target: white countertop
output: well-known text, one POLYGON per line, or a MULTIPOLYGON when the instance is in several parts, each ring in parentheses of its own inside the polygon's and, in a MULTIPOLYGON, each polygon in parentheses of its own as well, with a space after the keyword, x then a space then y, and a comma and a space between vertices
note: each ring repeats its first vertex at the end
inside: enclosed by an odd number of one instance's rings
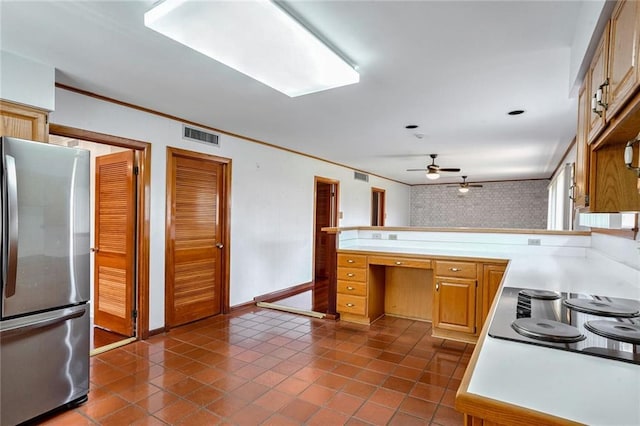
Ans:
MULTIPOLYGON (((583 423, 597 425, 640 426, 640 365, 497 339, 485 336, 468 389, 470 393, 583 423)), ((373 244, 344 247, 348 250, 443 256, 473 257, 487 259, 511 259, 502 286, 589 293, 640 300, 640 271, 609 259, 595 250, 585 248, 582 256, 568 250, 554 255, 541 250, 539 254, 503 250, 487 251, 474 247, 469 250, 454 250, 443 248, 379 247, 373 244)))

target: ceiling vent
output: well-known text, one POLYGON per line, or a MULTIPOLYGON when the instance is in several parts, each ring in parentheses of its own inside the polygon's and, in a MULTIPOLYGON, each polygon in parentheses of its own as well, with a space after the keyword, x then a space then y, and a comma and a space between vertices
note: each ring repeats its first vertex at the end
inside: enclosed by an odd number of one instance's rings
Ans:
POLYGON ((359 180, 364 182, 368 182, 369 180, 369 175, 360 172, 354 171, 354 178, 355 180, 359 180))
POLYGON ((219 136, 215 134, 198 129, 184 125, 183 126, 183 139, 191 140, 219 147, 219 136))

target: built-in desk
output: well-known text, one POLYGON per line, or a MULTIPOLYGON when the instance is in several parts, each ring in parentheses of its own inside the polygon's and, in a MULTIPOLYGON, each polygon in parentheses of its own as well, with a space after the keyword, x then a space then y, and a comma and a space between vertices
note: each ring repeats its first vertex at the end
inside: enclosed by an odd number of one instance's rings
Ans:
POLYGON ((490 264, 486 259, 409 255, 394 253, 337 250, 337 310, 343 321, 369 324, 383 315, 387 315, 433 322, 433 336, 469 342, 475 342, 504 272, 507 261, 491 260, 490 264), (485 269, 491 272, 485 286, 485 269))

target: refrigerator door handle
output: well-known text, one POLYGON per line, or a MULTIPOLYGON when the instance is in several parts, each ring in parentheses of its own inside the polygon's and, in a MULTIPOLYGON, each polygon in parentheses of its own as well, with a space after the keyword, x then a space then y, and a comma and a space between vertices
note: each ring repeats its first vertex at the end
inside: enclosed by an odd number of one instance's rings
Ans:
POLYGON ((85 312, 86 308, 77 310, 63 315, 39 320, 25 325, 16 325, 1 329, 0 333, 4 339, 5 338, 22 334, 38 329, 64 322, 71 319, 81 317, 85 312))
POLYGON ((18 221, 17 176, 16 171, 15 158, 9 155, 5 155, 6 169, 8 222, 7 231, 7 260, 5 297, 10 297, 15 295, 16 289, 17 263, 18 251, 18 221))

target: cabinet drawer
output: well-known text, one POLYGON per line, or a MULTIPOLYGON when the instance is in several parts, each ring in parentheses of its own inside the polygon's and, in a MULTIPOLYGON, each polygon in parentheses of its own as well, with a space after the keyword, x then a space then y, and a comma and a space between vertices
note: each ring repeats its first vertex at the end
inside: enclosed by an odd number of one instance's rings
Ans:
POLYGON ((464 278, 476 278, 477 276, 476 263, 472 262, 450 261, 437 261, 436 263, 435 274, 438 276, 459 277, 464 278))
POLYGON ((431 260, 425 259, 418 259, 406 258, 392 257, 374 256, 370 256, 369 260, 369 264, 392 266, 415 268, 428 269, 432 269, 432 264, 431 260))
POLYGON ((337 259, 337 263, 339 267, 364 268, 365 268, 367 264, 367 260, 365 255, 359 255, 345 254, 339 253, 337 259))
POLYGON ((345 267, 339 267, 337 270, 337 279, 340 280, 355 281, 366 282, 366 269, 362 269, 345 267))
POLYGON ((360 315, 365 315, 366 309, 366 298, 362 296, 356 296, 341 294, 337 294, 337 308, 338 312, 350 313, 360 315))
POLYGON ((366 284, 357 282, 347 281, 340 281, 340 279, 337 283, 337 292, 349 295, 366 296, 366 284))

